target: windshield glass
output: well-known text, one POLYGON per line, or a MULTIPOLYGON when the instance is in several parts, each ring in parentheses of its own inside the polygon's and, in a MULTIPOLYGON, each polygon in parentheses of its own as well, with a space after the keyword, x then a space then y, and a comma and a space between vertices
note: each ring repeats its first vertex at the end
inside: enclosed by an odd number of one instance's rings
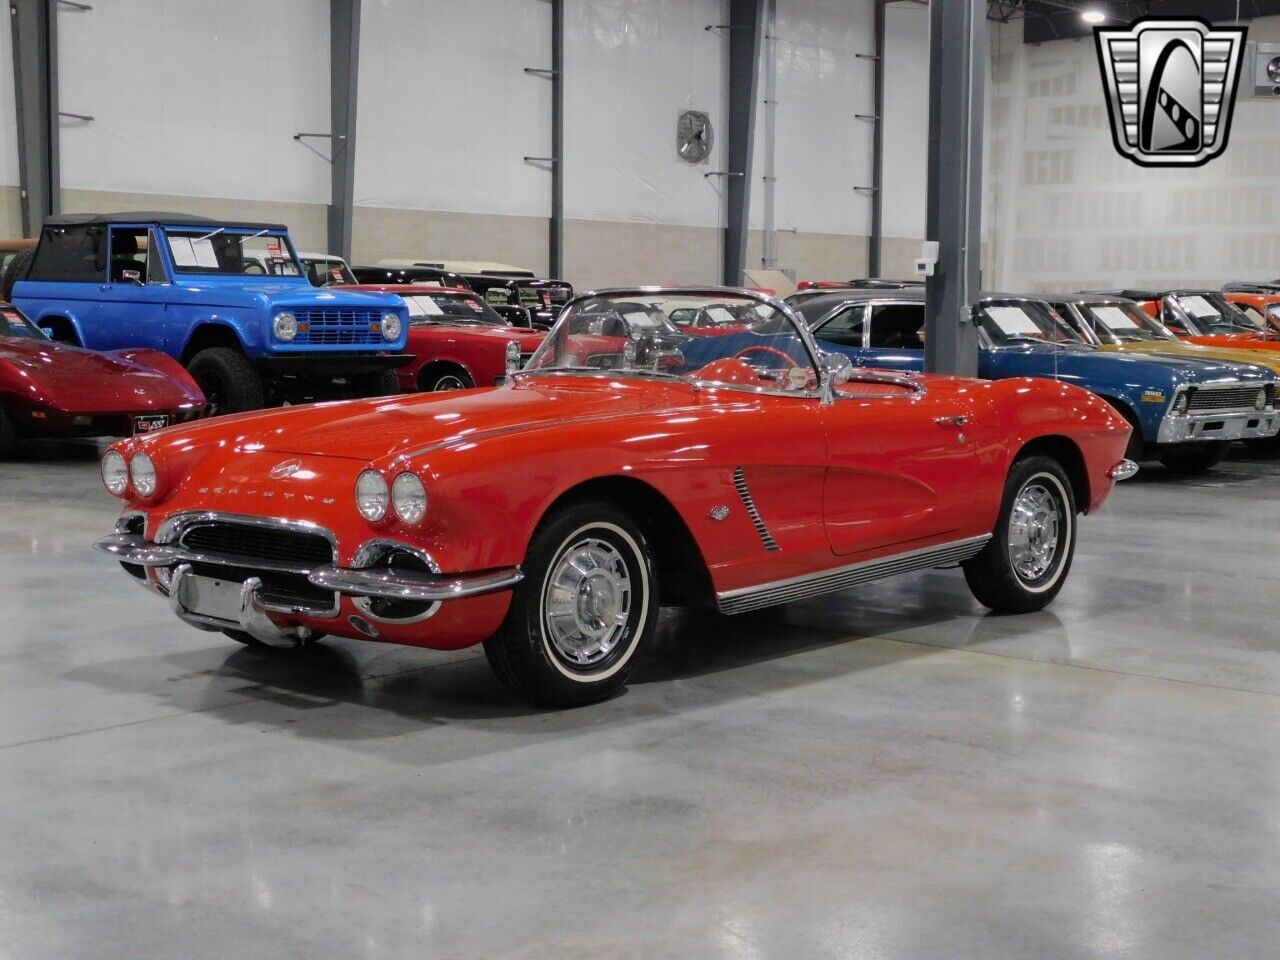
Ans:
POLYGON ((1081 338, 1046 304, 1035 301, 984 301, 977 309, 979 326, 995 345, 1025 343, 1082 343, 1081 338))
POLYGON ((48 338, 44 332, 29 321, 15 307, 7 306, 0 309, 0 339, 25 339, 44 340, 48 338))
POLYGON ((222 275, 252 275, 301 276, 302 272, 288 238, 283 231, 269 231, 235 227, 215 227, 211 228, 166 228, 166 238, 176 271, 183 274, 222 275))
POLYGON ((1201 334, 1244 333, 1262 333, 1262 327, 1250 321, 1249 317, 1216 292, 1206 291, 1192 294, 1176 294, 1170 298, 1191 320, 1196 330, 1201 334))
POLYGON ((1080 311, 1102 343, 1123 343, 1174 340, 1177 339, 1156 321, 1135 305, 1127 303, 1093 303, 1078 305, 1080 311))
POLYGON ((408 309, 410 324, 415 326, 436 323, 475 323, 497 325, 505 325, 503 318, 474 295, 451 293, 423 293, 401 294, 408 309))
MULTIPOLYGON (((305 258, 303 262, 307 277, 313 286, 320 287, 357 283, 356 278, 343 260, 334 258, 305 258)), ((286 265, 284 261, 276 261, 282 265, 286 265)))
POLYGON ((529 373, 560 371, 592 372, 609 371, 619 375, 657 376, 750 389, 804 393, 817 388, 818 377, 811 351, 788 315, 749 296, 728 294, 702 295, 694 291, 674 289, 613 292, 576 301, 562 316, 524 369, 529 373), (678 312, 700 310, 715 306, 742 314, 736 323, 702 329, 696 334, 683 330, 670 319, 678 312))

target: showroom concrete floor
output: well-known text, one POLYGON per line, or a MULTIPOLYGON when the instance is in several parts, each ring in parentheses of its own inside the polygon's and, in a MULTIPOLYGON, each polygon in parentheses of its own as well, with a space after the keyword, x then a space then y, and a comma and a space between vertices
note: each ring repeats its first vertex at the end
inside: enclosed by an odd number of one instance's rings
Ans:
POLYGON ((1102 515, 1084 520, 1073 578, 1050 612, 1015 618, 983 617, 955 571, 930 573, 743 618, 670 615, 655 656, 626 694, 598 707, 562 713, 530 712, 502 692, 477 650, 451 655, 336 641, 297 659, 267 659, 183 626, 87 547, 115 518, 88 447, 41 447, 0 471, 0 955, 27 958, 544 957, 1189 958, 1275 955, 1280 925, 1280 464, 1234 460, 1201 481, 1169 479, 1157 466, 1122 488, 1102 515))

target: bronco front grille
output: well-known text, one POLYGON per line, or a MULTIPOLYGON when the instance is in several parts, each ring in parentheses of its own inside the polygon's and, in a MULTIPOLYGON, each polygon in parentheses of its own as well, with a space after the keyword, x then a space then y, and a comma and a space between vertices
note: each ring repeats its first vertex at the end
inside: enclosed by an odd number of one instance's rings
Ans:
POLYGON ((298 333, 292 343, 298 345, 324 346, 343 345, 386 345, 381 332, 381 310, 366 308, 344 309, 327 308, 291 309, 298 323, 298 333))
POLYGON ((259 563, 273 567, 306 570, 334 563, 334 553, 332 545, 324 535, 305 531, 227 522, 191 527, 182 534, 179 542, 191 552, 243 561, 249 566, 259 563))
POLYGON ((1203 412, 1237 410, 1252 410, 1261 385, 1223 388, 1200 388, 1192 391, 1187 409, 1191 412, 1203 412))

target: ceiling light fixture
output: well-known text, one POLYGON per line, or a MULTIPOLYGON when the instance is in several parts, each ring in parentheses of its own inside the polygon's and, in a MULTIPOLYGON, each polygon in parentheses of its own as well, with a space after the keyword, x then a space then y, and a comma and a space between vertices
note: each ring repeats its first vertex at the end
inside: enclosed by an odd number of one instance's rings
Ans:
POLYGON ((1096 9, 1088 9, 1081 12, 1081 18, 1085 23, 1093 25, 1103 23, 1107 18, 1105 14, 1101 11, 1096 9))

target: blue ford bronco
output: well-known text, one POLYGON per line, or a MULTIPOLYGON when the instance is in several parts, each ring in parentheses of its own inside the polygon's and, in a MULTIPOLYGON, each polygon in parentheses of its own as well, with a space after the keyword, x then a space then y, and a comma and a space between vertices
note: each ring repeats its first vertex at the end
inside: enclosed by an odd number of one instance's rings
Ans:
POLYGON ((97 350, 150 346, 183 362, 207 396, 210 414, 245 411, 279 403, 399 392, 394 369, 412 359, 404 354, 408 328, 407 308, 398 296, 313 288, 299 261, 284 225, 217 221, 169 213, 122 213, 106 215, 81 214, 52 217, 44 223, 36 248, 14 261, 5 279, 14 302, 54 339, 97 350))

